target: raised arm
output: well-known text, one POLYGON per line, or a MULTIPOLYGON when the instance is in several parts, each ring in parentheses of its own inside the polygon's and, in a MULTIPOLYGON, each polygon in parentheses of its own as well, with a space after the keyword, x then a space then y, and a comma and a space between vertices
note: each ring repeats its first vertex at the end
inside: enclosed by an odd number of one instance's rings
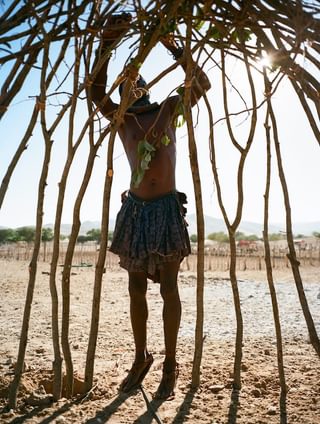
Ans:
POLYGON ((127 13, 124 13, 119 15, 111 15, 108 19, 106 26, 102 32, 101 39, 98 49, 96 51, 96 57, 93 64, 92 71, 98 70, 92 80, 91 91, 91 98, 97 106, 102 114, 108 119, 112 119, 113 112, 117 109, 119 105, 112 101, 111 97, 106 97, 106 93, 107 73, 109 62, 111 55, 111 50, 115 41, 121 38, 127 31, 130 25, 131 19, 131 15, 127 13))
MULTIPOLYGON (((193 74, 191 82, 191 105, 193 106, 196 104, 206 91, 208 91, 211 87, 210 81, 204 71, 199 67, 197 63, 193 61, 192 65, 193 67, 193 74)), ((181 59, 181 64, 182 68, 186 71, 187 67, 187 63, 183 56, 184 50, 180 46, 179 48, 173 37, 170 35, 161 39, 162 44, 170 51, 176 60, 181 59)))

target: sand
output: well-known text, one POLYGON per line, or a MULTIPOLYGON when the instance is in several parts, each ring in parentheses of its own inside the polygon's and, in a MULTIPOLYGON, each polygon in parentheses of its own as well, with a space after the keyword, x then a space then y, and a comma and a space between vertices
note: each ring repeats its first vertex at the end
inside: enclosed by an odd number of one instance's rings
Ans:
MULTIPOLYGON (((18 407, 15 411, 5 409, 8 384, 11 380, 17 355, 28 277, 28 262, 2 260, 0 282, 0 379, 1 423, 198 423, 272 424, 280 422, 279 388, 275 335, 270 296, 265 274, 261 271, 238 272, 238 277, 244 325, 242 376, 242 387, 237 398, 232 397, 232 382, 236 323, 228 272, 206 272, 205 277, 205 306, 204 345, 199 389, 194 391, 190 387, 194 349, 194 334, 196 307, 196 276, 194 272, 182 271, 178 277, 183 311, 178 343, 178 359, 180 371, 174 400, 162 402, 151 400, 160 380, 163 357, 162 304, 158 285, 151 282, 148 287, 149 316, 148 325, 148 344, 155 360, 140 390, 126 396, 118 393, 118 386, 130 368, 134 353, 128 310, 127 276, 124 270, 107 271, 103 278, 102 299, 98 342, 96 352, 94 389, 87 395, 76 395, 70 400, 63 398, 54 404, 44 391, 43 382, 50 372, 53 355, 51 332, 51 302, 49 288, 49 264, 39 263, 31 316, 24 372, 18 398, 18 407)), ((285 269, 274 274, 282 327, 285 373, 288 392, 286 404, 287 423, 320 424, 320 361, 309 341, 308 333, 290 270, 285 269)), ((94 268, 72 268, 71 292, 70 343, 75 372, 80 380, 84 373, 90 323, 94 268)), ((320 335, 320 273, 318 267, 301 268, 306 295, 317 330, 320 335)))

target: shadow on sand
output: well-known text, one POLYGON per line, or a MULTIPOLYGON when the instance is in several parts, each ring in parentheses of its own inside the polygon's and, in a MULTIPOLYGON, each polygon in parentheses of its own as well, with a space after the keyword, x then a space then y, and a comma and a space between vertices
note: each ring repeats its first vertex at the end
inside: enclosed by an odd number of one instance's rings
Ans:
MULTIPOLYGON (((146 403, 147 410, 134 421, 133 424, 150 424, 154 422, 162 424, 162 419, 158 416, 157 411, 163 402, 170 402, 170 400, 161 400, 153 399, 149 400, 145 391, 142 386, 140 389, 146 403)), ((102 424, 107 422, 125 400, 137 391, 129 394, 120 394, 109 404, 102 410, 97 413, 95 417, 86 421, 86 424, 102 424)), ((190 409, 196 390, 189 390, 179 408, 176 415, 172 420, 172 424, 183 423, 186 416, 188 416, 190 409)))
POLYGON ((227 424, 236 424, 238 408, 239 406, 239 396, 240 392, 239 389, 232 388, 230 403, 229 405, 228 418, 227 424))
MULTIPOLYGON (((147 411, 133 422, 135 424, 151 424, 155 420, 158 424, 162 424, 161 418, 156 413, 158 409, 163 402, 170 402, 170 400, 158 400, 152 399, 154 400, 149 401, 145 393, 142 388, 142 393, 146 402, 147 407, 147 411)), ((174 424, 183 423, 186 416, 188 416, 193 400, 196 390, 192 389, 186 393, 185 397, 180 406, 175 417, 173 418, 171 423, 174 424)))
POLYGON ((136 392, 137 391, 126 394, 128 393, 119 393, 109 404, 96 414, 96 416, 86 421, 86 424, 93 424, 97 423, 101 424, 102 423, 106 423, 117 410, 121 405, 123 403, 132 395, 136 393, 136 392))
MULTIPOLYGON (((49 416, 40 421, 36 421, 40 424, 47 424, 52 423, 52 421, 56 419, 61 415, 62 415, 66 412, 74 405, 79 403, 79 400, 74 400, 76 401, 71 401, 64 404, 58 409, 56 410, 49 416)), ((20 416, 15 418, 11 421, 10 420, 10 424, 18 424, 25 423, 28 419, 28 421, 36 417, 38 418, 40 413, 50 407, 49 405, 43 405, 45 406, 40 406, 33 409, 32 411, 20 416)))
MULTIPOLYGON (((108 422, 109 420, 118 409, 130 396, 135 395, 137 390, 128 394, 124 393, 120 393, 107 405, 103 409, 96 413, 96 416, 87 420, 85 424, 102 424, 108 422)), ((157 411, 163 402, 170 402, 170 400, 157 400, 155 399, 149 400, 147 394, 142 386, 140 389, 146 403, 147 410, 135 420, 132 424, 150 424, 155 422, 162 424, 162 419, 158 416, 157 411)), ((186 417, 188 417, 194 397, 197 391, 196 389, 190 389, 186 394, 175 416, 170 423, 175 424, 180 424, 184 422, 186 417)), ((237 389, 232 389, 228 413, 228 419, 227 424, 237 424, 237 415, 239 407, 239 399, 240 391, 237 389)), ((56 410, 49 416, 40 421, 39 424, 48 424, 69 410, 72 406, 82 402, 82 398, 66 403, 56 410)), ((34 408, 31 412, 13 419, 9 424, 18 424, 23 423, 27 420, 31 419, 47 408, 47 406, 34 408)), ((281 393, 280 398, 280 424, 287 424, 286 393, 281 393)))
MULTIPOLYGON (((240 391, 237 389, 233 388, 231 395, 230 403, 229 406, 228 419, 227 424, 236 424, 237 420, 237 415, 239 404, 239 397, 240 391)), ((287 419, 286 398, 286 394, 285 392, 281 392, 280 397, 280 419, 279 423, 282 424, 287 424, 287 419)))
POLYGON ((287 424, 287 410, 286 405, 287 395, 286 391, 281 391, 280 398, 280 424, 287 424))

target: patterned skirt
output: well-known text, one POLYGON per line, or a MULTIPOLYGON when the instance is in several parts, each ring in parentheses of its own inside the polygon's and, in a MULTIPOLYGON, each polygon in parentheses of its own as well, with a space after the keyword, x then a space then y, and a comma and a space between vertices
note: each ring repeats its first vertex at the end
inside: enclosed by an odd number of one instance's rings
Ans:
POLYGON ((190 242, 185 219, 186 209, 183 204, 187 203, 185 194, 175 191, 169 193, 158 198, 147 201, 142 200, 129 191, 122 194, 122 206, 117 216, 113 239, 110 249, 110 251, 120 256, 120 266, 131 272, 146 272, 151 279, 158 282, 159 276, 159 271, 166 263, 174 261, 180 261, 190 253, 190 242))

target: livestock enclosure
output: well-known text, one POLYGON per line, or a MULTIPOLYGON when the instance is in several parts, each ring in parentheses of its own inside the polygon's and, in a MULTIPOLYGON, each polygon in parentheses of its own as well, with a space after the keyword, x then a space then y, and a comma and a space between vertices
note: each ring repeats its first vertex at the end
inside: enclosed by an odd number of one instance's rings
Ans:
MULTIPOLYGON (((230 268, 230 251, 228 243, 213 243, 206 245, 204 253, 204 271, 228 271, 230 268)), ((256 244, 254 248, 250 247, 237 247, 237 270, 241 271, 250 270, 265 270, 264 245, 256 244)), ((320 240, 316 238, 308 238, 307 240, 297 241, 297 258, 303 268, 305 266, 320 267, 320 240)), ((94 242, 77 243, 74 253, 72 267, 94 267, 98 258, 99 250, 99 245, 94 242)), ((7 260, 22 260, 26 261, 31 260, 33 248, 33 243, 19 242, 0 246, 0 258, 7 260)), ((273 269, 279 269, 290 268, 290 262, 287 256, 288 249, 283 242, 273 242, 271 245, 271 260, 273 269)), ((197 246, 194 242, 192 245, 192 253, 181 264, 181 271, 196 271, 197 263, 197 246)), ((44 262, 51 263, 53 248, 53 242, 42 243, 39 257, 39 261, 44 262)), ((105 266, 107 270, 114 270, 118 268, 118 257, 112 253, 107 251, 105 266)), ((60 242, 59 264, 62 268, 67 247, 67 242, 60 242)))

